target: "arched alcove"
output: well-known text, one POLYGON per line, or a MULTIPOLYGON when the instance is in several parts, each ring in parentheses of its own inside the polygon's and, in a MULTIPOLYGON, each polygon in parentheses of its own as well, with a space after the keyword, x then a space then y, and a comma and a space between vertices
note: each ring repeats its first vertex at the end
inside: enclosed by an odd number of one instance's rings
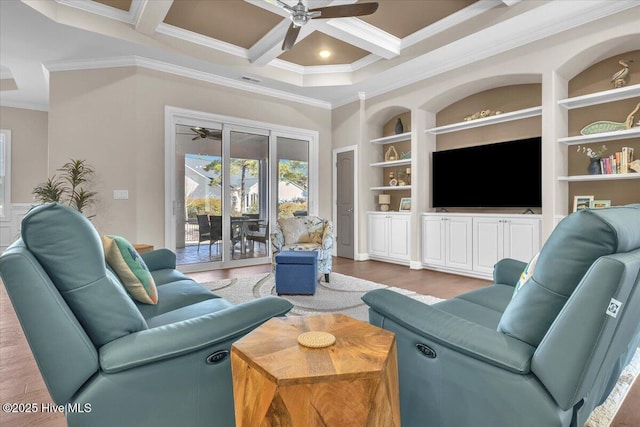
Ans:
POLYGON ((406 170, 412 166, 410 161, 400 165, 394 163, 404 157, 405 161, 411 159, 413 141, 410 134, 400 138, 393 138, 399 134, 404 135, 410 133, 412 128, 411 112, 408 108, 399 106, 386 106, 370 113, 367 123, 367 130, 370 142, 370 160, 369 164, 374 164, 391 160, 390 166, 386 167, 378 165, 371 168, 371 187, 391 187, 383 190, 372 191, 374 205, 379 194, 389 194, 391 201, 391 210, 398 210, 402 198, 412 198, 411 188, 399 189, 393 187, 410 187, 410 177, 406 170), (399 119, 401 124, 401 129, 397 128, 399 119), (387 144, 384 138, 392 138, 387 144))
MULTIPOLYGON (((606 59, 627 52, 637 50, 640 43, 640 33, 627 35, 603 41, 595 45, 585 47, 582 51, 576 52, 564 63, 558 67, 557 73, 569 81, 577 75, 593 65, 606 59)), ((640 63, 637 67, 640 68, 640 63)))
POLYGON ((539 83, 543 82, 541 74, 504 74, 502 75, 497 75, 477 80, 470 81, 466 83, 433 95, 433 96, 418 108, 428 112, 437 113, 443 109, 463 99, 476 94, 499 87, 539 83))

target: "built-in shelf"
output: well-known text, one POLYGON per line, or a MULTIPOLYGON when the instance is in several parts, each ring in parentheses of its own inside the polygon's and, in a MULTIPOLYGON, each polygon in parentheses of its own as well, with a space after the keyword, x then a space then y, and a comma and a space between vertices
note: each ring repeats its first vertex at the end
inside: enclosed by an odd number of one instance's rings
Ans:
POLYGON ((386 190, 384 191, 391 190, 409 190, 411 189, 411 185, 407 185, 403 186, 384 186, 370 187, 370 190, 386 190))
POLYGON ((410 140, 411 138, 411 132, 406 132, 404 133, 398 134, 380 138, 370 140, 370 143, 377 144, 386 144, 393 143, 410 140))
POLYGON ((558 181, 566 181, 570 182, 585 181, 600 181, 617 180, 636 179, 640 179, 640 173, 627 173, 623 174, 611 174, 589 175, 562 176, 557 177, 558 181))
POLYGON ((575 97, 559 100, 558 104, 568 109, 578 108, 626 99, 638 96, 640 96, 640 84, 628 86, 620 88, 613 89, 575 97))
POLYGON ((428 132, 436 135, 490 125, 533 117, 540 116, 542 113, 542 106, 530 108, 509 112, 473 120, 465 121, 433 128, 425 130, 428 132))
POLYGON ((373 163, 370 164, 371 167, 392 167, 406 165, 410 165, 411 163, 411 159, 400 159, 402 160, 389 161, 373 163))
POLYGON ((560 138, 559 137, 558 142, 568 145, 573 145, 606 141, 619 140, 640 137, 640 127, 635 127, 633 128, 624 130, 609 132, 586 135, 582 135, 560 138))

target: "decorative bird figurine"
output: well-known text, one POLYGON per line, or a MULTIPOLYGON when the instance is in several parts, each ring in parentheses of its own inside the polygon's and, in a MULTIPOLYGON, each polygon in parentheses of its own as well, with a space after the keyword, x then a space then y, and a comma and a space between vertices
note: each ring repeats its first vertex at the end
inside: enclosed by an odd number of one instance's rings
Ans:
MULTIPOLYGON (((629 73, 629 67, 628 63, 624 60, 619 60, 618 63, 624 67, 612 75, 611 80, 614 86, 614 88, 618 88, 622 87, 626 85, 626 78, 629 73)), ((631 60, 627 62, 632 62, 631 60)))

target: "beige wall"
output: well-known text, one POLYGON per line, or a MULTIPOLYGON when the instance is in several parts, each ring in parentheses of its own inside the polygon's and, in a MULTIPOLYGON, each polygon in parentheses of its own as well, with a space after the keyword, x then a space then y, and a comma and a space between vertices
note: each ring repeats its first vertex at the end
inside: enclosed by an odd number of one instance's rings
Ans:
POLYGON ((12 168, 11 173, 11 203, 30 203, 34 201, 32 193, 33 188, 48 178, 47 162, 47 138, 48 112, 5 107, 0 107, 0 128, 11 130, 12 134, 11 159, 12 168))
POLYGON ((319 215, 329 217, 331 213, 331 114, 329 110, 308 106, 145 69, 129 67, 103 70, 75 71, 52 73, 49 127, 51 162, 55 164, 70 156, 85 158, 96 168, 97 189, 100 193, 98 214, 94 221, 99 232, 122 235, 132 241, 149 243, 159 247, 164 246, 164 113, 165 105, 281 125, 319 131, 319 215), (113 200, 113 190, 129 190, 129 200, 113 200))

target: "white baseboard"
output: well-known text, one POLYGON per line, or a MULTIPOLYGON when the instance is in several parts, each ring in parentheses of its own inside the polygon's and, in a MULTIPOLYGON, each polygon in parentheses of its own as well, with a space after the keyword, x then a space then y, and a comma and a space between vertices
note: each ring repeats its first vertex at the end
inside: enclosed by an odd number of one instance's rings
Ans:
POLYGON ((355 254, 354 260, 359 261, 365 261, 370 260, 369 254, 367 253, 359 253, 355 254))
POLYGON ((449 268, 438 266, 426 265, 422 264, 423 268, 425 269, 437 271, 447 273, 469 277, 477 278, 481 279, 492 280, 492 274, 482 273, 477 272, 468 270, 462 270, 449 268))
POLYGON ((415 270, 419 270, 423 269, 423 266, 421 262, 417 261, 410 261, 409 268, 415 270))

